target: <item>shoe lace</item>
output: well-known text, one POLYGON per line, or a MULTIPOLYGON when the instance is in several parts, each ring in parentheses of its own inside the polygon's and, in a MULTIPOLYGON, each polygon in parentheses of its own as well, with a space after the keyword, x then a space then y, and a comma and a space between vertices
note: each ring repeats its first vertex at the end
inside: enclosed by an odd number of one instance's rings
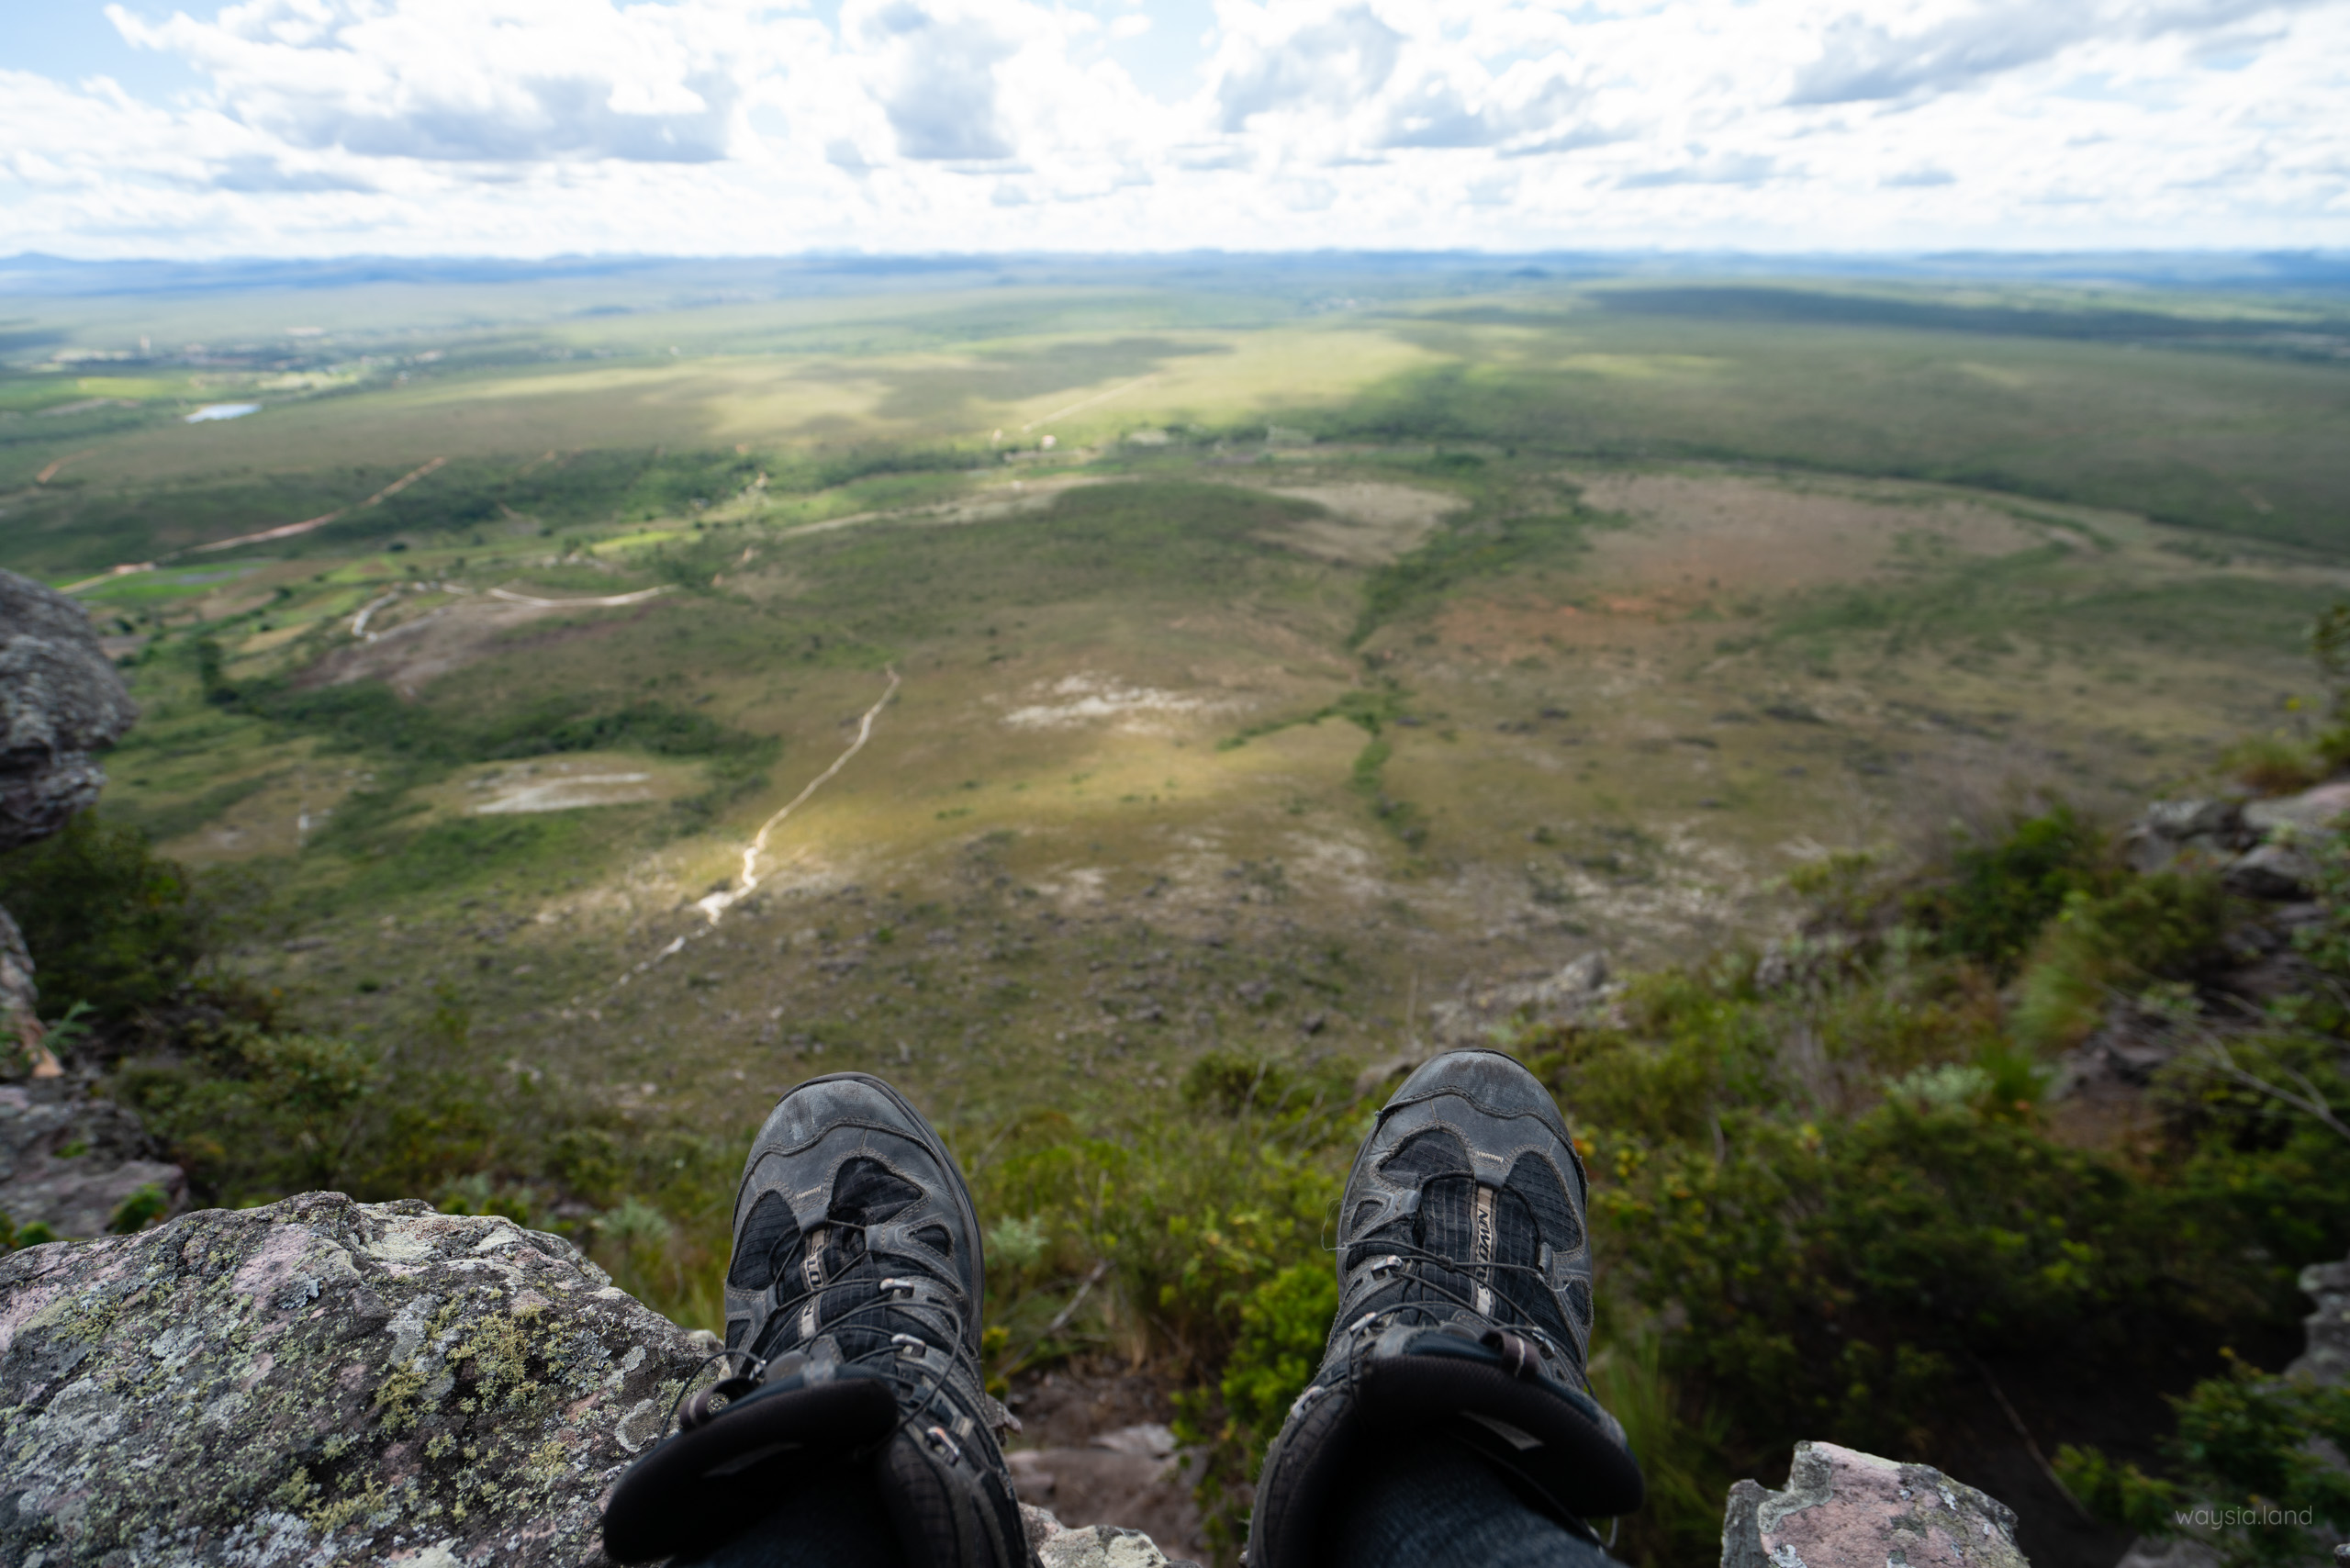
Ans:
MULTIPOLYGON (((1382 1240, 1383 1254, 1371 1260, 1375 1276, 1398 1271, 1422 1292, 1464 1310, 1490 1327, 1538 1340, 1552 1355, 1574 1366, 1579 1359, 1553 1335, 1513 1302, 1509 1304, 1516 1322, 1505 1322, 1494 1313, 1481 1307, 1474 1297, 1464 1294, 1432 1275, 1435 1270, 1484 1279, 1485 1287, 1497 1305, 1509 1299, 1491 1287, 1493 1279, 1507 1272, 1529 1275, 1547 1286, 1549 1278, 1539 1265, 1496 1261, 1471 1262, 1404 1240, 1382 1240)), ((1441 1316, 1425 1297, 1393 1303, 1361 1316, 1347 1327, 1350 1335, 1369 1326, 1403 1320, 1406 1314, 1424 1323, 1441 1322, 1441 1316)))
MULTIPOLYGON (((985 1378, 978 1358, 964 1342, 962 1313, 947 1302, 923 1299, 911 1280, 894 1276, 842 1278, 822 1282, 772 1305, 770 1321, 785 1321, 809 1305, 844 1289, 878 1290, 878 1294, 817 1326, 831 1334, 867 1314, 888 1311, 907 1315, 934 1330, 937 1342, 913 1334, 896 1332, 871 1348, 843 1358, 842 1365, 880 1364, 880 1369, 900 1389, 901 1426, 911 1431, 921 1417, 940 1409, 948 1369, 958 1365, 968 1373, 975 1386, 985 1387, 985 1378), (903 1352, 910 1346, 946 1350, 949 1367, 936 1369, 930 1356, 921 1358, 922 1373, 909 1372, 903 1352), (911 1401, 903 1391, 913 1390, 911 1401)), ((861 1239, 867 1226, 856 1221, 827 1221, 827 1230, 856 1232, 861 1239)), ((753 1358, 757 1363, 748 1375, 755 1378, 774 1358, 753 1358)), ((939 1418, 949 1425, 959 1414, 946 1406, 939 1418)), ((878 1259, 876 1255, 867 1250, 860 1256, 878 1259)))

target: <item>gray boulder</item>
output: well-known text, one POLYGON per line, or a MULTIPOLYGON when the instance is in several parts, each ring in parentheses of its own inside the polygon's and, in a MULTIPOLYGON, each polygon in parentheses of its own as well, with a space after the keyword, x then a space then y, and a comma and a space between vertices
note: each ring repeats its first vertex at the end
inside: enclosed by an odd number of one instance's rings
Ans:
MULTIPOLYGON (((714 1336, 682 1329, 617 1288, 568 1242, 498 1218, 442 1215, 419 1201, 364 1205, 338 1193, 310 1193, 254 1210, 195 1212, 137 1236, 28 1248, 0 1262, 0 1563, 309 1568, 369 1562, 433 1568, 599 1563, 602 1502, 632 1459, 662 1436, 674 1402, 705 1370, 714 1336)), ((1147 1535, 1106 1525, 1068 1529, 1045 1509, 1023 1510, 1045 1568, 1176 1568, 1147 1535)))
POLYGON ((1024 1503, 1020 1507, 1029 1544, 1042 1568, 1198 1568, 1194 1562, 1169 1559, 1150 1536, 1142 1531, 1106 1525, 1067 1527, 1050 1511, 1024 1503))
POLYGON ((0 853, 56 832, 73 814, 95 801, 106 777, 91 754, 112 744, 130 726, 138 711, 79 603, 31 579, 0 570, 0 853))
POLYGON ((1728 1568, 2028 1568, 2014 1539, 2016 1517, 2006 1506, 1929 1466, 1904 1464, 1826 1443, 1797 1443, 1786 1489, 1774 1493, 1750 1480, 1733 1484, 1725 1515, 1721 1565, 1728 1568))
POLYGON ((253 1210, 195 1212, 139 1236, 33 1247, 0 1260, 0 1562, 297 1565, 407 1561, 421 1565, 599 1562, 600 1500, 632 1456, 658 1437, 672 1402, 706 1354, 703 1342, 617 1289, 567 1242, 498 1219, 440 1215, 420 1202, 362 1205, 338 1193, 312 1193, 253 1210))
POLYGON ((2295 795, 2255 801, 2246 804, 2241 812, 2246 827, 2256 833, 2317 835, 2332 829, 2350 815, 2350 781, 2339 781, 2318 786, 2295 795))
MULTIPOLYGON (((34 964, 18 928, 6 910, 0 908, 0 1032, 14 1036, 17 1047, 30 1064, 40 1065, 44 1052, 41 1029, 37 1014, 38 996, 34 964)), ((5 1062, 11 1051, 6 1044, 0 1042, 0 1062, 5 1062)))
POLYGON ((1609 969, 1604 954, 1594 951, 1566 964, 1555 973, 1520 980, 1464 983, 1458 999, 1433 1003, 1428 1010, 1429 1025, 1438 1046, 1445 1047, 1488 1045, 1494 1032, 1515 1023, 1569 1023, 1588 1020, 1600 1014, 1621 989, 1609 987, 1609 969))
POLYGON ((2318 870, 2310 857, 2288 843, 2272 842, 2259 846, 2229 864, 2221 879, 2229 890, 2247 898, 2269 902, 2292 902, 2311 898, 2318 870))
POLYGON ((91 1098, 60 1083, 36 1081, 29 1085, 0 1085, 0 1211, 17 1227, 39 1221, 60 1237, 92 1237, 105 1232, 118 1208, 144 1187, 157 1190, 169 1215, 185 1206, 186 1181, 182 1168, 153 1158, 157 1151, 137 1117, 108 1101, 91 1098))
POLYGON ((2129 827, 2124 835, 2124 856, 2132 868, 2145 875, 2185 863, 2208 866, 2237 854, 2257 843, 2260 834, 2246 823, 2242 807, 2231 801, 2191 799, 2151 803, 2129 827))
POLYGON ((2288 1376, 2306 1377, 2334 1386, 2350 1381, 2350 1259, 2344 1261, 2304 1267, 2299 1277, 2299 1288, 2314 1301, 2317 1308, 2304 1319, 2306 1337, 2304 1352, 2286 1369, 2288 1376))

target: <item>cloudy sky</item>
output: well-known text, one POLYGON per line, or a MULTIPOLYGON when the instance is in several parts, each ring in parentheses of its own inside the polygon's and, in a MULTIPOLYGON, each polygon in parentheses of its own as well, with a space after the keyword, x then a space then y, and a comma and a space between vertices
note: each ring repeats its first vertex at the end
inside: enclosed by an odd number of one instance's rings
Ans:
POLYGON ((2350 232, 2350 0, 0 0, 0 251, 117 256, 1027 250, 1728 247, 1756 250, 2344 246, 2350 232))

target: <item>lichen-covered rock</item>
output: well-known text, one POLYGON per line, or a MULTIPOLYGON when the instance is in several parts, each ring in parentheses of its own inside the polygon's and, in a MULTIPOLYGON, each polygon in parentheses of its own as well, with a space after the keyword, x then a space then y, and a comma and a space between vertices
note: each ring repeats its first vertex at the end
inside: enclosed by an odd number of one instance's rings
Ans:
POLYGON ((364 1562, 514 1565, 598 1562, 600 1500, 634 1453, 658 1436, 672 1402, 703 1359, 710 1337, 690 1335, 619 1290, 567 1242, 495 1217, 442 1216, 420 1202, 362 1205, 338 1193, 312 1193, 253 1210, 195 1212, 140 1235, 31 1248, 0 1259, 0 1564, 229 1564, 269 1568, 364 1562))
POLYGON ((1173 1431, 1161 1424, 1137 1424, 1095 1435, 1085 1445, 1009 1449, 1005 1454, 1019 1497, 1080 1527, 1103 1521, 1150 1537, 1164 1551, 1182 1550, 1198 1540, 1201 1522, 1193 1493, 1197 1472, 1183 1463, 1173 1431))
POLYGON ((2221 880, 2229 891, 2249 899, 2278 902, 2310 899, 2318 876, 2315 862, 2289 843, 2273 842, 2258 846, 2227 865, 2221 880))
POLYGON ((40 583, 0 570, 0 852, 47 835, 95 799, 106 777, 90 754, 112 743, 127 730, 138 712, 80 604, 40 583))
POLYGON ((1773 1493, 1751 1481, 1740 1481, 1731 1490, 1724 1519, 1722 1568, 2028 1568, 2014 1539, 2016 1517, 2009 1507, 1928 1466, 1900 1463, 1826 1443, 1797 1443, 1785 1491, 1773 1493))
POLYGON ((143 1188, 153 1187, 162 1199, 162 1215, 175 1214, 185 1205, 186 1183, 182 1168, 156 1158, 158 1151, 136 1116, 107 1101, 92 1098, 66 1083, 51 1081, 25 1086, 0 1085, 0 1212, 19 1226, 40 1221, 62 1237, 93 1237, 105 1231, 119 1207, 143 1188))
POLYGON ((1142 1531, 1102 1524, 1072 1528, 1062 1525, 1054 1513, 1025 1503, 1020 1507, 1029 1544, 1042 1568, 1197 1568, 1197 1564, 1183 1560, 1170 1560, 1149 1535, 1142 1531))
POLYGON ((2316 1302, 2316 1309, 2304 1319, 2306 1337, 2304 1352, 2287 1368, 2287 1376, 2302 1377, 2335 1386, 2350 1381, 2350 1259, 2341 1262, 2305 1266, 2299 1277, 2300 1289, 2316 1302))
POLYGON ((1492 1030, 1513 1022, 1541 1023, 1574 1022, 1586 1019, 1602 1010, 1616 993, 1608 985, 1609 971, 1605 955, 1595 951, 1568 963, 1553 974, 1520 980, 1464 983, 1458 999, 1435 1002, 1428 1009, 1429 1029, 1440 1047, 1489 1044, 1492 1030))
POLYGON ((2124 855, 2132 868, 2144 875, 2176 867, 2204 868, 2214 866, 2258 843, 2259 834, 2246 823, 2242 806, 2232 801, 2193 799, 2152 802, 2128 828, 2124 836, 2124 855))
POLYGON ((52 1069, 54 1058, 44 1050, 43 1032, 37 1014, 38 995, 34 963, 14 920, 5 909, 0 909, 0 1029, 14 1039, 0 1038, 0 1068, 32 1067, 42 1077, 59 1076, 52 1069), (10 1061, 12 1042, 23 1061, 10 1061))

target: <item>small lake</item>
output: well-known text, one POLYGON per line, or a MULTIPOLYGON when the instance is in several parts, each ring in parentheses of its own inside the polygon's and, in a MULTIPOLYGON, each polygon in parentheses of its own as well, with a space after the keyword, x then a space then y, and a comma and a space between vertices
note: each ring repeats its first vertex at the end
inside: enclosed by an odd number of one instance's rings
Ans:
POLYGON ((253 403, 224 403, 205 406, 185 417, 185 422, 192 423, 217 420, 233 420, 260 410, 261 405, 253 403))

